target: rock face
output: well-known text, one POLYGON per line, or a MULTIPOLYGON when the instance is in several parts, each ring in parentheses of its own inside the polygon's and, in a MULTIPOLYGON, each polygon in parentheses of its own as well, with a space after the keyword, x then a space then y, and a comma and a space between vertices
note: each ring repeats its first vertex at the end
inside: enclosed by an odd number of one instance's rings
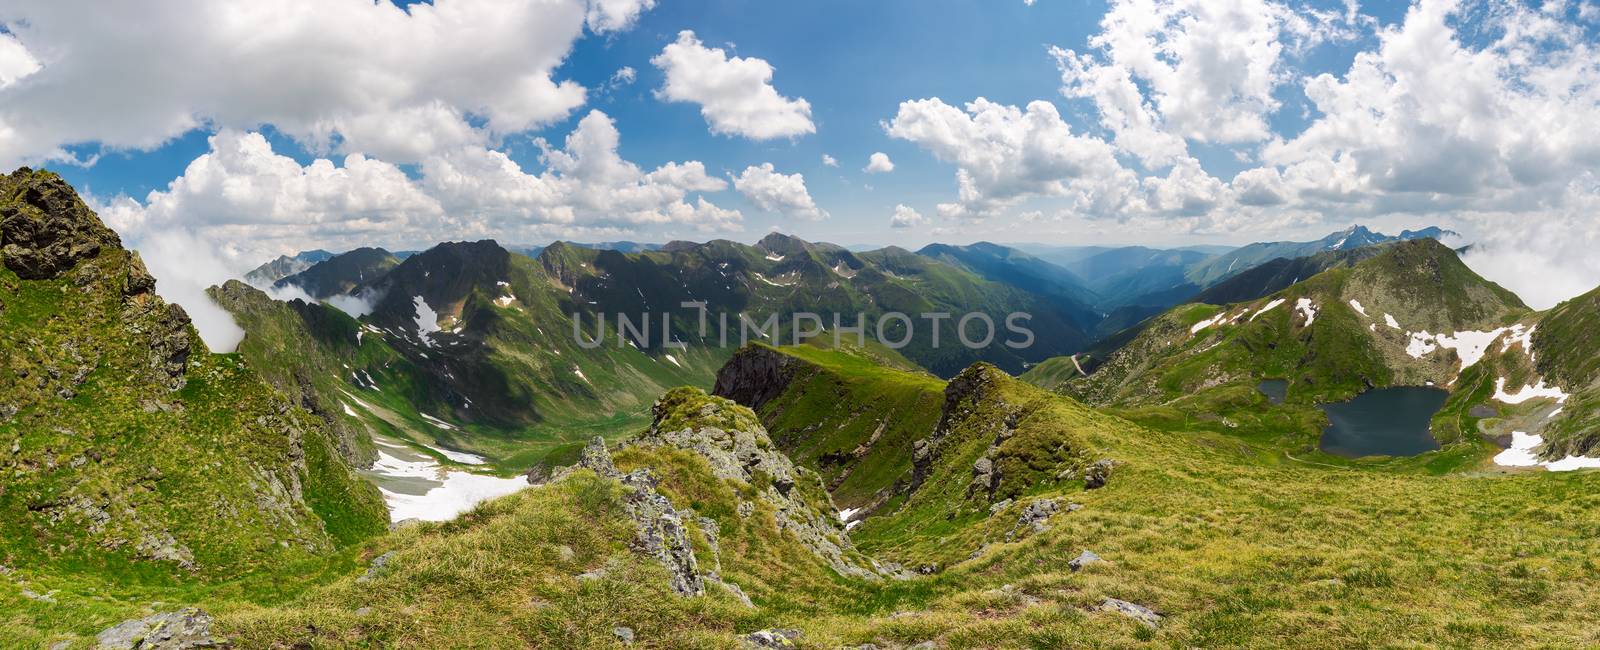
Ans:
POLYGON ((54 278, 76 265, 78 261, 95 257, 104 248, 121 247, 121 241, 114 232, 104 226, 67 183, 54 173, 22 168, 6 177, 0 177, 0 254, 5 266, 22 278, 33 280, 54 278))
POLYGON ((201 610, 191 608, 178 611, 158 614, 143 618, 126 621, 101 632, 96 636, 97 648, 103 650, 182 650, 218 647, 219 643, 212 637, 210 629, 212 622, 211 616, 201 610))
POLYGON ((752 344, 741 348, 733 356, 718 372, 712 394, 732 400, 755 410, 781 395, 795 375, 799 365, 794 358, 765 346, 752 344))
POLYGON ((650 429, 635 440, 633 444, 669 447, 691 451, 707 459, 716 477, 757 485, 767 483, 759 499, 772 507, 779 527, 791 534, 839 573, 869 579, 880 578, 877 573, 860 565, 852 556, 854 550, 827 497, 820 478, 812 471, 797 466, 776 447, 751 410, 727 400, 709 396, 695 389, 675 389, 662 397, 654 407, 655 420, 650 429), (799 485, 803 480, 814 488, 809 500, 799 485))

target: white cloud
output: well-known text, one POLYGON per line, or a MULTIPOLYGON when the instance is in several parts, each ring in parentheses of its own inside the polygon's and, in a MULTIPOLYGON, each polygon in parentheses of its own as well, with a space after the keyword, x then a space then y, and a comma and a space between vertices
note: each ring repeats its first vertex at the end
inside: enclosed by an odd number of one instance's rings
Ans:
MULTIPOLYGON (((367 0, 177 0, 159 3, 101 3, 86 17, 83 5, 52 0, 13 0, 0 10, 0 25, 15 35, 41 66, 28 83, 0 84, 0 167, 57 156, 64 145, 97 142, 112 148, 150 149, 193 129, 210 127, 252 129, 267 123, 323 153, 365 152, 396 162, 413 162, 429 151, 544 125, 564 117, 585 102, 585 88, 553 75, 585 28, 598 33, 625 28, 652 0, 460 0, 399 6, 367 0), (483 129, 470 128, 461 117, 469 113, 480 119, 483 129)), ((15 40, 4 37, 0 59, 15 60, 15 40)))
POLYGON ((890 226, 893 228, 910 228, 922 225, 927 223, 927 219, 916 210, 908 206, 901 204, 897 204, 890 219, 890 226))
POLYGON ((765 211, 779 212, 794 218, 813 221, 825 219, 829 216, 827 212, 818 208, 807 191, 802 174, 797 173, 786 175, 776 172, 772 163, 764 163, 758 166, 747 167, 734 181, 735 189, 765 211))
POLYGON ((111 227, 135 237, 172 228, 192 229, 196 234, 216 241, 237 241, 262 246, 278 242, 324 242, 353 244, 372 237, 436 226, 444 213, 438 202, 418 189, 397 166, 357 154, 348 155, 339 166, 324 158, 305 166, 273 151, 269 142, 261 134, 224 130, 209 138, 210 150, 197 158, 164 190, 152 191, 141 204, 125 201, 114 202, 105 216, 111 227))
POLYGON ((203 239, 184 229, 167 229, 151 233, 135 245, 148 269, 157 280, 157 293, 167 300, 183 307, 208 348, 215 352, 232 352, 245 334, 229 313, 210 299, 204 290, 238 276, 234 267, 238 262, 225 259, 223 252, 203 239))
POLYGON ((1024 110, 979 98, 959 110, 937 98, 902 102, 895 117, 884 126, 889 136, 913 142, 934 154, 938 159, 957 165, 958 202, 938 205, 941 216, 977 218, 988 217, 1031 197, 1068 197, 1079 210, 1108 215, 1125 207, 1137 185, 1134 175, 1119 164, 1112 147, 1099 139, 1074 134, 1051 103, 1040 101, 1031 102, 1024 110))
POLYGON ((896 167, 890 159, 888 155, 882 152, 874 152, 869 158, 869 162, 863 170, 867 173, 885 173, 890 172, 896 167))
POLYGON ((1116 0, 1101 21, 1101 31, 1089 38, 1090 53, 1052 47, 1062 74, 1064 96, 1093 100, 1103 126, 1112 132, 1117 146, 1152 167, 1165 167, 1187 154, 1186 140, 1214 143, 1247 143, 1264 141, 1272 137, 1268 117, 1280 107, 1274 90, 1293 77, 1286 68, 1285 49, 1298 50, 1316 42, 1350 36, 1345 22, 1355 19, 1302 6, 1293 8, 1267 0, 1116 0))
POLYGON ((810 117, 810 104, 803 98, 790 99, 779 94, 772 84, 773 68, 766 60, 752 57, 730 57, 723 49, 705 47, 692 31, 679 32, 678 39, 650 61, 666 74, 665 84, 657 93, 665 101, 698 103, 712 133, 739 136, 759 140, 799 136, 816 132, 810 117))
POLYGON ((28 50, 10 34, 0 32, 0 90, 40 70, 40 65, 28 50))
POLYGON ((837 168, 839 165, 837 159, 827 154, 822 154, 821 161, 824 166, 837 168))
POLYGON ((566 139, 562 150, 545 145, 544 160, 548 168, 543 174, 529 174, 502 152, 469 147, 424 161, 422 186, 443 205, 447 214, 480 222, 491 231, 533 223, 600 225, 685 224, 705 230, 735 229, 742 217, 738 211, 721 209, 702 198, 689 202, 690 193, 722 191, 728 187, 725 180, 709 176, 699 161, 669 162, 648 173, 618 155, 620 134, 611 118, 596 109, 583 118, 566 139))
POLYGON ((224 130, 210 138, 210 151, 195 159, 166 189, 152 192, 141 202, 124 197, 110 202, 101 212, 108 224, 134 241, 165 230, 182 229, 211 242, 237 242, 251 259, 320 246, 339 248, 379 244, 413 244, 470 237, 500 237, 522 241, 537 228, 556 228, 568 233, 652 224, 678 224, 706 230, 736 230, 742 217, 736 210, 725 210, 692 193, 725 191, 728 181, 708 175, 700 161, 670 162, 647 172, 617 155, 619 133, 608 116, 592 110, 568 136, 562 149, 545 146, 546 171, 530 175, 502 152, 470 146, 430 155, 421 163, 421 179, 413 180, 393 164, 352 153, 339 164, 322 158, 305 165, 275 152, 261 134, 224 130))
POLYGON ((613 91, 622 87, 633 84, 637 78, 637 72, 632 66, 623 66, 613 73, 607 82, 606 87, 607 91, 613 91))

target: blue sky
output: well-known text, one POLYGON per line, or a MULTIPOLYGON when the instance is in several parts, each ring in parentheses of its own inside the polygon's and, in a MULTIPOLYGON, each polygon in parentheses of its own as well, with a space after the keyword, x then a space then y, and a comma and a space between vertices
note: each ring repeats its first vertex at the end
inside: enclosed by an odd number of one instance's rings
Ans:
MULTIPOLYGON (((1059 71, 1046 49, 1052 45, 1082 49, 1107 9, 1103 1, 1043 0, 1029 7, 1021 2, 918 1, 774 3, 733 0, 663 2, 643 13, 629 32, 579 37, 556 75, 594 90, 586 107, 606 111, 622 131, 621 156, 647 168, 688 157, 704 161, 716 174, 734 173, 755 161, 772 162, 779 170, 804 173, 812 197, 833 215, 826 224, 795 224, 774 213, 749 209, 744 233, 732 233, 733 238, 754 240, 774 226, 812 238, 864 243, 931 240, 928 233, 891 232, 883 226, 897 203, 928 213, 955 192, 952 166, 922 153, 916 145, 886 136, 882 125, 905 99, 939 97, 956 104, 980 97, 1016 106, 1037 100, 1052 101, 1075 128, 1095 130, 1091 105, 1061 96, 1059 71), (654 96, 665 75, 649 61, 686 28, 710 46, 727 48, 732 55, 763 58, 776 68, 774 84, 781 93, 810 101, 815 134, 763 141, 709 133, 696 105, 662 102, 654 96), (863 174, 869 154, 885 151, 897 166, 892 174, 863 174), (635 83, 605 91, 608 79, 624 65, 638 71, 635 83), (837 169, 821 164, 824 153, 840 161, 837 169)), ((45 164, 98 196, 128 195, 137 199, 164 187, 207 149, 209 130, 201 127, 149 151, 106 148, 91 142, 69 147, 78 157, 100 156, 92 167, 57 162, 45 164)), ((539 149, 531 143, 536 136, 559 142, 584 114, 578 110, 563 120, 506 138, 501 148, 526 169, 540 169, 539 149)), ((1335 71, 1347 66, 1359 43, 1319 46, 1306 55, 1306 72, 1335 71)), ((1301 94, 1292 86, 1278 92, 1285 105, 1272 120, 1278 133, 1292 134, 1304 126, 1301 94)), ((1195 154, 1211 173, 1232 175, 1246 167, 1222 147, 1198 147, 1195 154)), ((260 127, 277 152, 307 165, 318 156, 266 124, 260 127)), ((1363 9, 1386 24, 1403 17, 1403 4, 1388 4, 1363 9)), ((1205 239, 1242 242, 1274 234, 1246 232, 1205 239)), ((1007 232, 974 232, 958 238, 1018 239, 1007 232)), ((1109 233, 1095 242, 1143 241, 1109 233)), ((654 232, 644 231, 635 236, 649 240, 654 232)))
POLYGON ((92 17, 49 0, 16 0, 0 11, 0 163, 49 166, 81 188, 130 243, 212 250, 218 268, 234 269, 281 252, 371 244, 413 249, 439 240, 491 237, 514 243, 577 240, 756 239, 773 229, 846 244, 1005 242, 1181 245, 1314 237, 1358 222, 1386 231, 1437 224, 1458 230, 1480 245, 1476 264, 1509 277, 1557 273, 1562 295, 1600 280, 1600 264, 1583 261, 1600 236, 1592 216, 1600 191, 1592 126, 1600 117, 1599 10, 1593 1, 1431 0, 1355 4, 1336 0, 1064 0, 755 2, 730 0, 439 0, 402 9, 361 0, 182 0, 145 7, 110 6, 92 17), (894 162, 892 172, 866 173, 868 156, 881 152, 894 162))

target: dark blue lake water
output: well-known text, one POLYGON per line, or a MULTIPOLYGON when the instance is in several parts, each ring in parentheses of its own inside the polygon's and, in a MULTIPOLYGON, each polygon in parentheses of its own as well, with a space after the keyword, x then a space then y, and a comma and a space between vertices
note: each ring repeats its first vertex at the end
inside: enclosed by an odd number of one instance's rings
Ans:
POLYGON ((1278 379, 1267 379, 1260 382, 1256 388, 1268 398, 1270 404, 1277 405, 1283 404, 1287 398, 1288 383, 1286 380, 1278 379))
POLYGON ((1429 387, 1394 387, 1370 390, 1347 402, 1321 405, 1331 422, 1321 437, 1320 448, 1327 453, 1349 458, 1378 455, 1397 456, 1412 456, 1441 448, 1430 432, 1430 419, 1444 404, 1448 396, 1447 391, 1429 387))

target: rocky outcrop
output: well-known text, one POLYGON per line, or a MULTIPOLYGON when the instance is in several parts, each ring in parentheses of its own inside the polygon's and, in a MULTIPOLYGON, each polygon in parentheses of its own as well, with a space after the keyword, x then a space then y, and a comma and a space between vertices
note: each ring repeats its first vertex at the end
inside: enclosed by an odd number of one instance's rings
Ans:
POLYGON ((632 444, 669 447, 691 451, 705 458, 717 477, 765 487, 758 498, 772 509, 779 527, 793 535, 799 542, 841 574, 870 579, 882 576, 860 564, 818 476, 810 470, 798 467, 776 447, 750 410, 727 400, 707 395, 695 389, 681 388, 668 392, 654 406, 654 422, 649 430, 634 440, 632 444), (802 480, 815 487, 811 496, 825 501, 814 503, 798 485, 802 480))
POLYGON ((126 621, 100 632, 96 637, 96 648, 100 650, 187 650, 197 648, 212 648, 226 645, 214 639, 211 633, 212 617, 202 610, 190 608, 126 621))
POLYGON ((682 595, 703 595, 704 584, 685 522, 694 515, 691 511, 679 511, 657 488, 657 480, 648 469, 641 468, 624 475, 617 469, 602 438, 596 437, 583 450, 575 467, 588 469, 603 477, 617 479, 628 489, 623 499, 624 508, 636 527, 636 536, 632 545, 634 552, 658 560, 668 571, 670 588, 682 595))
POLYGON ((740 348, 718 372, 713 394, 736 402, 753 410, 757 410, 784 392, 803 362, 764 345, 752 344, 740 348))
POLYGON ((32 280, 55 278, 74 267, 79 261, 95 257, 105 248, 121 248, 120 238, 100 221, 69 185, 53 172, 31 170, 25 167, 0 179, 0 255, 5 266, 23 279, 32 280))
MULTIPOLYGON (((907 492, 915 492, 929 477, 942 453, 945 442, 955 427, 972 415, 977 403, 991 398, 994 385, 1004 373, 990 364, 977 363, 964 370, 946 385, 940 419, 929 437, 913 443, 913 470, 911 480, 907 486, 907 492)), ((990 453, 974 462, 967 496, 980 493, 990 497, 1002 479, 990 453)), ((1013 414, 995 423, 1001 427, 995 434, 996 444, 1003 440, 1008 430, 1015 430, 1016 418, 1013 414)))

